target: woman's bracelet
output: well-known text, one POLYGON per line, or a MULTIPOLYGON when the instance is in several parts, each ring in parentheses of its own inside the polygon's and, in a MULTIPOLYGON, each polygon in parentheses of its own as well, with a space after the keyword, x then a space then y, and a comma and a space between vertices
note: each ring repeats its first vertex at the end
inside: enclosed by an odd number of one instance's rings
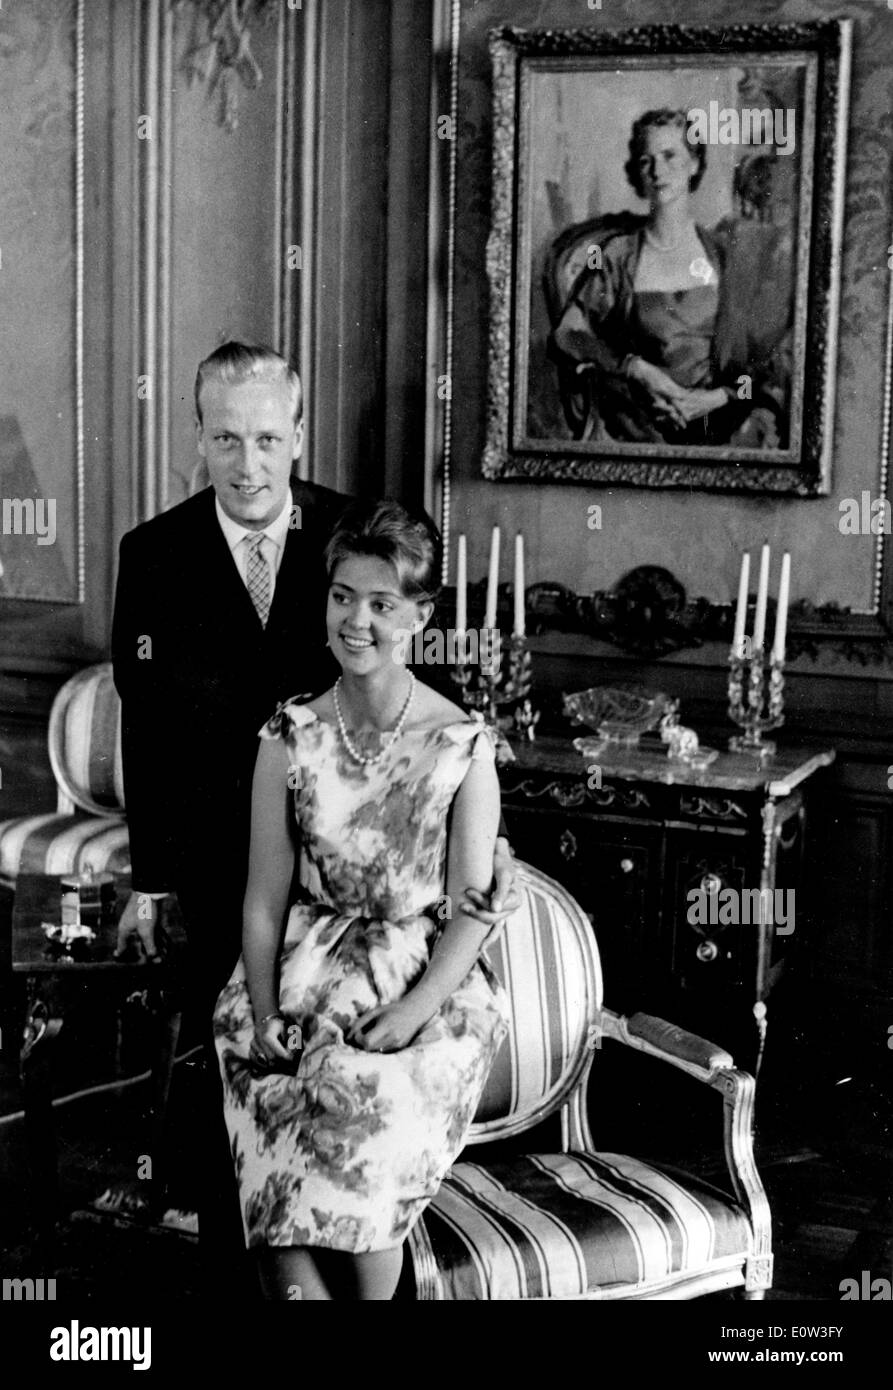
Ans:
POLYGON ((279 1019, 284 1021, 284 1017, 280 1011, 275 1011, 266 1015, 255 1023, 255 1028, 260 1028, 267 1022, 273 1019, 279 1019))

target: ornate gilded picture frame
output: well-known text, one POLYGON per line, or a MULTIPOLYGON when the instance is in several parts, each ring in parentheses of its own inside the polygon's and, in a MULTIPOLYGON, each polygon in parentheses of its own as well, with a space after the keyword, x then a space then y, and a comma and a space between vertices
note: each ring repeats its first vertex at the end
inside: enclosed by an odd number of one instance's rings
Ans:
POLYGON ((490 299, 487 427, 482 469, 485 477, 814 496, 830 493, 850 56, 849 21, 725 27, 651 26, 621 32, 501 28, 490 33, 494 119, 492 221, 487 255, 490 299))

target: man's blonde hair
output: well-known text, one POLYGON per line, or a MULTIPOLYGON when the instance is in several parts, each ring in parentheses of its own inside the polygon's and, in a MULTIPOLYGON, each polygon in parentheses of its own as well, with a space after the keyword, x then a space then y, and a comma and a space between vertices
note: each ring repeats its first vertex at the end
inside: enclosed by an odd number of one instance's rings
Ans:
POLYGON ((291 392, 295 425, 302 417, 303 392, 299 375, 282 356, 269 347, 248 345, 238 342, 227 342, 215 350, 199 364, 195 381, 194 394, 196 418, 202 424, 201 391, 207 381, 215 380, 230 384, 239 384, 251 380, 285 382, 291 392))

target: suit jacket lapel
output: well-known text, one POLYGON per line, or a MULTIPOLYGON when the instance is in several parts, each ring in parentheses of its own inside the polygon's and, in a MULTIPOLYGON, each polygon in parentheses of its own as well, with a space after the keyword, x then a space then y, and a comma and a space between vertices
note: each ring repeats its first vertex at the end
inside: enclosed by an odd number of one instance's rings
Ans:
POLYGON ((299 591, 298 574, 301 564, 300 530, 289 528, 286 534, 283 557, 277 574, 272 603, 266 629, 267 633, 282 627, 285 613, 297 602, 299 591))
MULTIPOLYGON (((331 509, 319 506, 313 496, 304 494, 299 483, 293 482, 293 499, 301 501, 301 525, 287 531, 285 548, 277 578, 272 607, 265 635, 265 647, 272 660, 282 662, 282 680, 294 692, 323 688, 338 672, 331 663, 327 649, 325 620, 327 587, 322 553, 332 526, 331 509)), ((282 696, 290 692, 283 688, 282 696)))
MULTIPOLYGON (((284 552, 276 580, 271 610, 266 631, 280 632, 299 628, 310 632, 316 624, 324 627, 326 587, 322 564, 322 551, 329 538, 328 529, 312 506, 298 504, 301 524, 287 530, 284 552)), ((292 502, 297 504, 299 484, 292 480, 292 502)))

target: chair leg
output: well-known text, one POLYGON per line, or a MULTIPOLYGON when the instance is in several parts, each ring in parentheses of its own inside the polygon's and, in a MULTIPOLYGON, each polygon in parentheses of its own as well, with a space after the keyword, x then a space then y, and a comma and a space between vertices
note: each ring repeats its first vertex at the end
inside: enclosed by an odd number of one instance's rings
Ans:
POLYGON ((755 1289, 753 1290, 745 1290, 743 1294, 743 1298, 748 1301, 757 1300, 764 1300, 766 1296, 766 1289, 755 1289))
POLYGON ((50 989, 42 999, 39 994, 36 976, 27 976, 27 1010, 19 1059, 32 1205, 32 1220, 40 1242, 50 1249, 58 1215, 59 1196, 55 1115, 52 1103, 53 1095, 52 1073, 55 1049, 54 1044, 62 1027, 61 1010, 50 989))

